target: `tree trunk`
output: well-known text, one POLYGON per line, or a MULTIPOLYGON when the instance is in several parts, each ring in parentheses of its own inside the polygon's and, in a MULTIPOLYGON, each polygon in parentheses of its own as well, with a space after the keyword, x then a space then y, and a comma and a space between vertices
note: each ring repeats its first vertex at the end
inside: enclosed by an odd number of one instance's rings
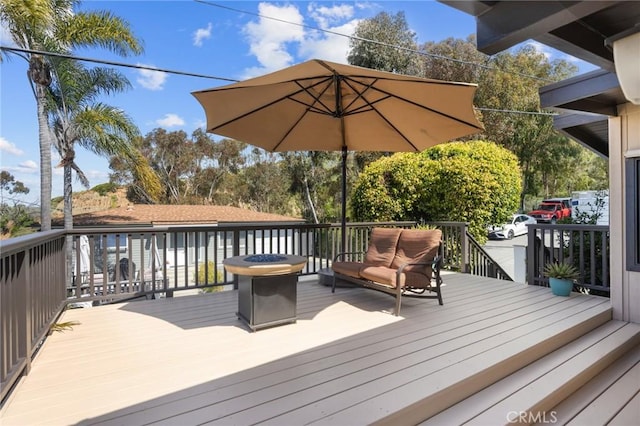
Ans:
MULTIPOLYGON (((69 230, 73 229, 72 202, 72 169, 70 163, 66 162, 65 161, 63 178, 64 182, 64 229, 69 230)), ((73 277, 76 272, 72 270, 73 260, 73 238, 71 235, 67 235, 66 241, 67 275, 69 284, 73 283, 73 277)))
POLYGON ((34 83, 36 99, 39 133, 40 163, 40 191, 41 215, 40 219, 41 225, 41 231, 51 231, 51 142, 50 135, 45 107, 46 95, 46 89, 52 82, 49 66, 43 58, 37 55, 32 55, 29 62, 29 67, 27 75, 30 81, 34 83))
POLYGON ((308 182, 306 176, 305 176, 304 180, 305 192, 308 204, 312 214, 314 221, 315 225, 319 223, 316 211, 310 192, 308 182))
POLYGON ((40 194, 41 212, 40 217, 41 227, 41 231, 47 231, 51 230, 51 201, 52 187, 51 176, 52 172, 51 167, 51 143, 45 107, 46 87, 36 83, 35 85, 38 121, 39 133, 40 161, 40 194))

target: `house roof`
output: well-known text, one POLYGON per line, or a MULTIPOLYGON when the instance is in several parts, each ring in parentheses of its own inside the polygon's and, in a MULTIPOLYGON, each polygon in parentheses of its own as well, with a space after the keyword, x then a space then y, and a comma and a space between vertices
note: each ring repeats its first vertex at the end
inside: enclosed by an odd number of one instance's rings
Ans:
MULTIPOLYGON (((74 215, 73 220, 75 226, 126 225, 156 225, 189 224, 236 223, 277 222, 304 222, 303 218, 297 218, 275 214, 264 213, 251 210, 228 206, 196 205, 155 205, 136 204, 111 209, 74 215)), ((61 226, 62 220, 58 219, 55 224, 61 226)))
POLYGON ((634 27, 640 20, 640 8, 637 1, 561 1, 557 0, 531 1, 439 0, 439 1, 476 17, 477 47, 479 51, 491 55, 509 48, 519 43, 532 39, 598 66, 599 70, 559 82, 540 89, 541 107, 558 109, 562 114, 554 119, 555 128, 602 155, 608 157, 608 117, 615 114, 617 105, 626 102, 616 77, 613 53, 605 45, 605 40, 634 27))

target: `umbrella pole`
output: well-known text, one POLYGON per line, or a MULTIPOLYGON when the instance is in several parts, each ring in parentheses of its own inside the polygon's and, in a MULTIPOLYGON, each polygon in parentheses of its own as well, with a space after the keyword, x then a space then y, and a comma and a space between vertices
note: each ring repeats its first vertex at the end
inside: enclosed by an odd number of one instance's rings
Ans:
POLYGON ((341 219, 341 242, 342 252, 347 252, 346 241, 346 186, 347 175, 346 171, 347 161, 347 147, 343 145, 342 150, 342 196, 341 219))

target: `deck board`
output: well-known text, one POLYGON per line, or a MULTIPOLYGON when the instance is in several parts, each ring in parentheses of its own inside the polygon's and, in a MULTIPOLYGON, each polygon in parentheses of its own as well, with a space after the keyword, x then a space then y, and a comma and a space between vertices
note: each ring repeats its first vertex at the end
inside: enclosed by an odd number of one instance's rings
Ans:
MULTIPOLYGON (((422 423, 421 426, 452 425, 465 424, 487 410, 501 403, 536 381, 541 379, 550 372, 599 342, 605 337, 619 330, 625 324, 621 322, 611 321, 598 328, 597 333, 593 332, 557 350, 498 382, 473 395, 452 407, 422 423)), ((505 411, 499 414, 504 418, 505 411)), ((511 405, 510 410, 517 406, 511 405)))
POLYGON ((446 274, 443 307, 433 300, 403 299, 401 317, 391 315, 395 301, 388 295, 361 288, 338 288, 335 293, 307 278, 298 284, 298 323, 252 332, 236 319, 237 297, 234 291, 145 301, 66 311, 61 321, 80 321, 74 330, 50 336, 34 362, 30 375, 23 379, 0 413, 1 424, 135 424, 254 423, 292 424, 307 423, 370 423, 381 420, 395 412, 412 413, 408 407, 471 374, 483 374, 483 366, 492 366, 498 359, 507 360, 524 351, 526 357, 535 358, 535 350, 526 353, 531 342, 542 341, 551 346, 562 343, 557 336, 587 317, 610 311, 609 299, 576 294, 569 298, 554 297, 548 289, 459 274, 446 274))

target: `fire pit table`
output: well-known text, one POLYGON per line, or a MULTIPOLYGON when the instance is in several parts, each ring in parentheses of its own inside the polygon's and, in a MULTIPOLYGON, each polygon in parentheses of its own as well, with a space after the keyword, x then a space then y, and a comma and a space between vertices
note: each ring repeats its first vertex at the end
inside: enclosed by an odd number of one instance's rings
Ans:
POLYGON ((261 254, 259 255, 237 256, 225 259, 223 265, 227 271, 238 276, 238 318, 242 320, 254 331, 259 329, 283 324, 296 322, 296 307, 298 274, 304 267, 307 262, 307 258, 301 256, 278 254, 261 254))

